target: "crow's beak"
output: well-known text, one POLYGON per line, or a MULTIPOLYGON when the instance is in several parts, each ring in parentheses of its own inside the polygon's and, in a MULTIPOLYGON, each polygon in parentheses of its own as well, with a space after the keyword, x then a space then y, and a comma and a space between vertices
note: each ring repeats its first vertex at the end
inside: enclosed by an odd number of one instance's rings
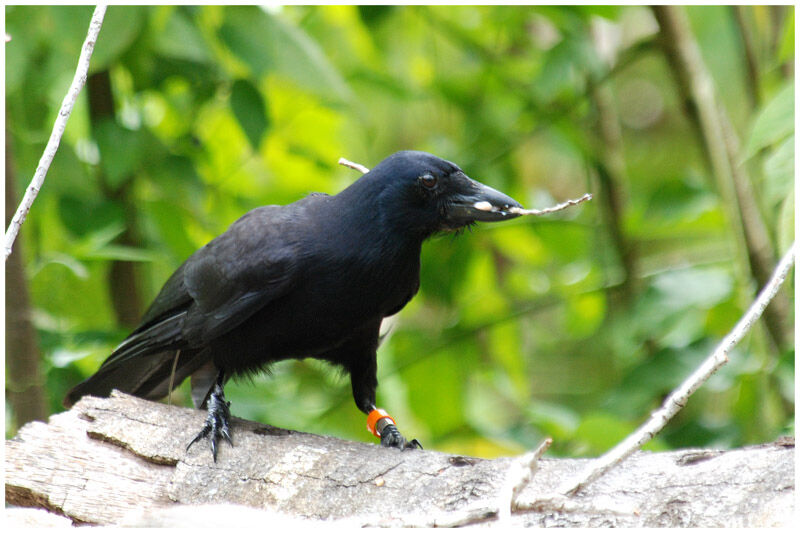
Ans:
POLYGON ((447 213, 448 222, 459 225, 467 224, 476 221, 498 221, 511 219, 520 215, 509 212, 509 208, 515 207, 522 208, 521 204, 503 193, 463 175, 459 180, 457 191, 453 193, 449 199, 447 213))

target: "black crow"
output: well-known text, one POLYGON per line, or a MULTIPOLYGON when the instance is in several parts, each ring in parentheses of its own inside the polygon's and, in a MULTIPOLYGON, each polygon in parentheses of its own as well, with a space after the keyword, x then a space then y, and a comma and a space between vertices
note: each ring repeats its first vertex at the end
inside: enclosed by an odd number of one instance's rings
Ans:
POLYGON ((207 406, 208 415, 204 428, 188 446, 208 436, 215 462, 218 438, 232 443, 229 426, 229 405, 222 390, 228 378, 260 371, 279 360, 311 357, 339 365, 350 374, 355 403, 368 417, 368 425, 383 446, 403 448, 420 446, 416 441, 406 441, 387 412, 376 408, 376 358, 381 320, 400 311, 419 290, 420 254, 423 241, 437 232, 455 230, 479 221, 499 221, 516 217, 508 209, 521 206, 515 200, 466 176, 457 165, 424 152, 402 151, 390 156, 337 195, 313 194, 286 206, 267 205, 252 210, 233 223, 227 231, 194 253, 170 277, 136 328, 90 378, 73 388, 63 401, 68 408, 84 395, 107 396, 113 388, 148 399, 160 399, 190 376, 192 397, 197 407, 207 406))

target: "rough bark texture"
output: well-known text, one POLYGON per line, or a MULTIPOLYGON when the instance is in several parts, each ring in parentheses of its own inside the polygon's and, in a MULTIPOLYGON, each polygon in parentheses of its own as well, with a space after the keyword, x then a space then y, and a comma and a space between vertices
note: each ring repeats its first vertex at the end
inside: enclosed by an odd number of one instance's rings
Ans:
MULTIPOLYGON (((206 444, 185 448, 205 419, 204 412, 152 402, 117 393, 108 399, 85 397, 69 411, 51 417, 49 423, 31 422, 6 444, 6 505, 39 509, 13 512, 7 518, 18 524, 53 523, 60 514, 79 524, 159 526, 234 526, 278 521, 290 524, 302 520, 343 520, 352 525, 498 525, 497 506, 511 458, 486 460, 428 451, 387 450, 374 445, 280 429, 234 418, 234 448, 223 445, 217 464, 213 462, 206 444)), ((638 453, 578 496, 558 504, 542 502, 532 510, 515 512, 508 524, 531 526, 764 526, 789 524, 793 517, 794 485, 794 450, 793 441, 731 451, 691 450, 663 453, 638 453)), ((574 475, 588 460, 543 458, 531 484, 521 493, 521 502, 549 493, 568 475, 574 475)))

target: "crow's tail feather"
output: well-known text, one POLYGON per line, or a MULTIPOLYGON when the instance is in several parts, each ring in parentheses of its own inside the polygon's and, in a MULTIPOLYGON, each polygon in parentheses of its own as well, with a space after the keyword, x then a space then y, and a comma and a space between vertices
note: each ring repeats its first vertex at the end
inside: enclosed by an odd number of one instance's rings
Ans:
POLYGON ((175 387, 210 359, 210 353, 206 350, 187 348, 181 337, 181 329, 185 312, 135 330, 125 341, 124 340, 101 366, 97 373, 71 389, 64 400, 64 405, 69 408, 84 395, 89 395, 105 397, 114 389, 148 399, 160 399, 169 393, 170 383, 175 387))

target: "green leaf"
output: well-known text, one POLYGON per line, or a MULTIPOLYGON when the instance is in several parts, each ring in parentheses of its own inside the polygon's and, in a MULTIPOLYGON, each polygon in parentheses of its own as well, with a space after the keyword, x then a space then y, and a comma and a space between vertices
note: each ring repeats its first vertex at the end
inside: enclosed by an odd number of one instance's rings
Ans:
POLYGON ((50 264, 58 264, 67 268, 72 274, 81 279, 88 279, 89 273, 85 265, 76 258, 64 253, 56 252, 47 252, 41 261, 36 263, 29 276, 34 277, 41 269, 50 264))
MULTIPOLYGON (((48 174, 58 176, 58 180, 51 180, 47 182, 49 188, 59 195, 87 197, 93 197, 97 191, 97 183, 87 171, 88 166, 82 163, 77 156, 75 147, 63 138, 61 143, 52 163, 48 174)), ((37 156, 41 154, 42 145, 37 156)))
POLYGON ((707 309, 729 297, 733 288, 733 281, 729 272, 720 268, 714 268, 698 269, 690 268, 682 270, 669 271, 660 275, 654 280, 653 286, 663 295, 659 305, 670 310, 678 310, 695 307, 703 309, 707 309))
POLYGON ((765 177, 764 188, 764 193, 765 201, 771 206, 781 203, 789 192, 794 182, 794 147, 795 135, 790 135, 768 156, 764 162, 764 173, 765 177))
POLYGON ((778 59, 781 63, 787 61, 794 57, 795 43, 794 34, 795 36, 795 17, 794 8, 788 10, 788 13, 784 21, 783 34, 780 40, 780 46, 778 52, 778 59))
POLYGON ((76 249, 84 252, 102 247, 110 243, 125 231, 124 224, 120 222, 100 228, 89 234, 83 239, 79 243, 78 247, 76 249))
POLYGON ((422 420, 436 420, 430 431, 437 436, 446 435, 465 422, 465 388, 468 383, 468 374, 474 367, 476 361, 475 344, 462 342, 432 352, 430 350, 433 339, 426 335, 409 335, 405 332, 392 336, 389 342, 396 357, 396 364, 402 368, 399 373, 406 385, 408 403, 414 415, 422 420), (417 360, 413 365, 407 363, 417 360), (421 354, 423 359, 419 360, 421 354))
POLYGON ((795 240, 795 212, 794 189, 792 185, 791 191, 786 198, 781 207, 778 222, 778 245, 781 254, 784 254, 795 240))
POLYGON ((557 439, 568 439, 571 434, 575 431, 580 423, 580 416, 575 410, 565 405, 549 402, 539 399, 523 406, 528 420, 532 424, 538 427, 543 431, 557 439))
POLYGON ((226 10, 226 18, 218 33, 221 40, 237 57, 249 66, 255 76, 263 75, 273 68, 272 54, 267 50, 268 40, 262 33, 266 24, 264 20, 265 15, 257 8, 251 6, 238 8, 232 7, 226 10))
POLYGON ((112 187, 117 188, 130 178, 133 172, 147 155, 146 138, 144 131, 135 131, 122 127, 113 120, 102 120, 96 127, 94 132, 101 157, 100 163, 105 173, 106 180, 112 187))
POLYGON ((5 89, 7 95, 13 94, 18 87, 22 86, 25 78, 27 68, 33 64, 30 60, 33 53, 33 43, 28 39, 20 37, 25 34, 24 32, 25 28, 17 28, 17 18, 9 15, 16 14, 16 10, 7 11, 6 28, 6 32, 12 39, 5 44, 5 78, 6 82, 5 89))
POLYGON ((670 180, 664 179, 661 184, 655 187, 648 200, 646 214, 649 219, 659 218, 664 221, 673 221, 692 220, 713 206, 717 198, 706 189, 688 179, 676 179, 670 180))
POLYGON ((108 8, 103 21, 102 29, 91 58, 90 71, 95 72, 106 69, 115 62, 117 58, 127 50, 139 35, 143 27, 147 14, 143 6, 129 6, 115 5, 108 8))
POLYGON ((149 250, 142 249, 123 245, 108 244, 97 249, 87 251, 82 257, 82 259, 128 261, 146 262, 156 260, 157 254, 149 250))
POLYGON ((210 61, 210 55, 204 39, 198 28, 181 9, 176 9, 172 13, 163 31, 160 32, 155 42, 155 49, 165 56, 200 63, 204 63, 210 61))
POLYGON ((147 206, 147 211, 158 231, 158 241, 166 245, 176 258, 183 259, 187 257, 197 250, 198 244, 191 239, 187 231, 186 218, 190 215, 175 207, 170 201, 155 201, 147 206))
POLYGON ((258 150, 261 140, 269 125, 265 102, 257 88, 250 81, 243 79, 239 79, 234 82, 232 89, 230 100, 231 107, 234 114, 254 150, 258 150))
POLYGON ((544 62, 533 86, 537 99, 542 102, 551 102, 573 90, 578 77, 575 65, 575 45, 570 41, 562 41, 557 44, 546 53, 544 62))
POLYGON ((689 308, 674 315, 661 323, 658 336, 658 345, 678 349, 684 349, 693 342, 703 337, 706 333, 704 330, 705 312, 693 308, 689 308))
POLYGON ((350 90, 336 69, 325 56, 319 45, 300 29, 283 21, 281 17, 272 15, 255 6, 229 7, 225 12, 225 20, 219 31, 220 38, 232 52, 248 65, 257 77, 274 71, 294 81, 304 88, 328 99, 337 100, 346 100, 351 98, 350 90))
POLYGON ((86 197, 67 194, 58 198, 59 216, 64 225, 74 236, 83 236, 88 234, 100 227, 107 227, 114 223, 121 225, 124 221, 123 207, 119 203, 108 200, 91 200, 86 197))
POLYGON ((86 260, 96 260, 100 259, 107 260, 136 261, 153 261, 157 255, 151 251, 113 243, 114 239, 124 232, 125 228, 123 223, 113 223, 88 234, 74 245, 68 252, 77 259, 86 260))
POLYGON ((480 430, 484 434, 498 434, 508 430, 515 422, 518 415, 515 410, 509 408, 509 403, 505 397, 508 391, 504 390, 498 393, 497 387, 489 375, 477 372, 468 378, 465 385, 466 389, 464 410, 470 423, 480 430))
POLYGON ((629 422, 621 419, 612 414, 604 412, 596 412, 585 415, 575 433, 575 439, 584 443, 589 448, 588 453, 593 454, 604 453, 624 439, 635 427, 629 422))
POLYGON ((577 339, 586 338, 595 333, 602 324, 605 317, 606 309, 605 294, 598 292, 574 296, 568 299, 567 327, 568 331, 572 337, 577 339))
POLYGON ((745 157, 748 159, 764 148, 780 142, 794 131, 794 82, 788 84, 773 97, 763 108, 755 118, 745 152, 745 157))
POLYGON ((571 9, 573 9, 577 12, 588 21, 592 16, 597 16, 612 20, 618 20, 623 6, 605 5, 589 5, 587 6, 571 6, 571 9))

